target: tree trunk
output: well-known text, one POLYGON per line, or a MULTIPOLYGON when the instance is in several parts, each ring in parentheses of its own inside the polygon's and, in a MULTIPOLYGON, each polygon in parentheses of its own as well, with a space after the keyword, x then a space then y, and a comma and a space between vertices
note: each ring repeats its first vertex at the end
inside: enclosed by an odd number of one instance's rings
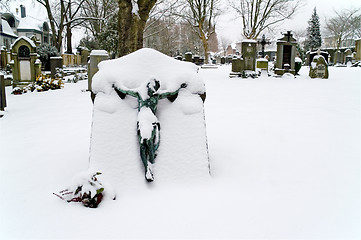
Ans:
POLYGON ((66 53, 71 54, 72 54, 72 33, 71 29, 69 25, 67 25, 66 33, 67 41, 67 46, 66 53))
POLYGON ((198 27, 199 27, 200 36, 202 43, 204 51, 205 58, 204 61, 205 59, 205 64, 208 64, 209 62, 209 55, 208 50, 209 52, 208 45, 208 40, 206 36, 203 31, 203 25, 201 22, 198 27))
POLYGON ((143 47, 143 34, 146 22, 149 17, 149 13, 153 7, 157 0, 148 0, 138 1, 138 11, 133 11, 133 6, 131 0, 118 0, 119 9, 118 18, 119 41, 118 54, 120 57, 126 55, 139 49, 143 47))

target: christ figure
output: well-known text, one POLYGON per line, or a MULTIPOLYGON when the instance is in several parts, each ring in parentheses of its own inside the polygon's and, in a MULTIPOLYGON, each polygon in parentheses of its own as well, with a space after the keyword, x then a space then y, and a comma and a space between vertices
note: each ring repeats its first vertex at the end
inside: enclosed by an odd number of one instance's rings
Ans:
POLYGON ((146 88, 147 94, 143 94, 143 96, 138 92, 130 90, 121 89, 113 85, 114 88, 120 98, 124 99, 126 95, 130 95, 138 99, 138 109, 137 132, 140 148, 140 156, 144 166, 145 170, 145 178, 148 182, 152 182, 154 179, 152 169, 152 165, 155 161, 157 149, 159 148, 160 138, 160 124, 156 116, 158 100, 166 98, 173 102, 177 98, 179 90, 188 86, 184 82, 176 91, 172 92, 164 92, 160 93, 160 82, 153 78, 146 84, 146 88))

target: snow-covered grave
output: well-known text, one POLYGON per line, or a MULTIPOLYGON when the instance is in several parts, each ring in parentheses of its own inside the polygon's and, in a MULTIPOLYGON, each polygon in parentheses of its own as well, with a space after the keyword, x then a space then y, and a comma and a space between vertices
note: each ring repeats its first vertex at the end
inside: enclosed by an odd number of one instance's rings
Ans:
MULTIPOLYGON (((311 79, 308 75, 309 67, 302 66, 298 76, 270 77, 264 74, 257 78, 229 78, 230 64, 214 69, 200 69, 199 73, 205 81, 207 92, 205 104, 208 143, 212 174, 211 180, 201 184, 158 187, 160 176, 156 175, 153 183, 145 185, 141 163, 139 163, 139 186, 150 186, 145 190, 130 194, 119 192, 116 202, 111 200, 102 202, 97 209, 86 208, 76 203, 66 204, 51 193, 62 188, 72 177, 89 166, 89 147, 93 108, 87 90, 87 81, 68 83, 60 90, 12 95, 12 87, 6 87, 7 105, 4 116, 0 120, 0 239, 225 239, 318 239, 361 240, 360 196, 360 91, 361 67, 329 67, 329 79, 311 79)), ((162 139, 162 147, 166 144, 162 139)))
MULTIPOLYGON (((99 63, 99 70, 93 77, 92 89, 96 96, 94 104, 90 152, 90 172, 102 172, 100 179, 114 186, 116 192, 123 193, 128 189, 133 189, 139 187, 146 187, 145 174, 146 167, 142 163, 140 151, 143 140, 140 147, 139 137, 149 139, 156 124, 160 124, 160 137, 159 146, 154 164, 148 163, 154 177, 152 185, 171 182, 193 182, 198 179, 209 178, 209 166, 203 102, 201 96, 205 96, 205 86, 199 75, 197 66, 191 63, 178 61, 152 49, 145 48, 118 59, 105 61, 99 63), (160 88, 152 86, 153 98, 149 95, 147 85, 153 81, 158 81, 160 88), (137 136, 138 130, 142 136, 137 136), (155 104, 152 109, 151 104, 155 104)), ((151 154, 145 151, 146 155, 151 154)))

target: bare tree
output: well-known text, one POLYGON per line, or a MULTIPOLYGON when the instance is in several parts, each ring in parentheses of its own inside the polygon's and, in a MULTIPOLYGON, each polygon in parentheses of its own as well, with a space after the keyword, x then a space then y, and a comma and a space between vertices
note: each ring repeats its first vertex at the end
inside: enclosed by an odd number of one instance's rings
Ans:
POLYGON ((113 18, 114 13, 118 11, 117 8, 117 0, 85 0, 82 5, 81 10, 81 16, 88 19, 88 21, 85 21, 82 25, 96 40, 99 34, 105 31, 106 26, 109 24, 109 20, 113 18))
POLYGON ((194 32, 196 32, 202 43, 203 48, 205 56, 205 63, 208 63, 209 59, 209 39, 211 35, 215 33, 215 20, 219 13, 217 6, 220 2, 217 0, 186 0, 187 10, 182 15, 185 20, 189 23, 192 28, 194 32))
POLYGON ((54 9, 50 0, 35 0, 39 3, 45 7, 47 12, 48 18, 50 23, 50 27, 52 32, 52 43, 60 53, 63 39, 63 31, 65 26, 64 24, 67 11, 66 7, 65 2, 64 0, 59 0, 59 9, 57 13, 59 17, 58 21, 54 14, 53 9, 54 9))
POLYGON ((274 25, 292 17, 297 10, 301 7, 301 0, 236 0, 231 2, 231 6, 242 19, 243 31, 243 36, 248 39, 255 39, 259 36, 262 31, 269 28, 274 25))
POLYGON ((52 43, 60 53, 62 47, 63 41, 63 37, 64 29, 66 29, 67 41, 67 52, 70 53, 72 52, 71 40, 72 32, 71 32, 73 28, 79 26, 83 22, 92 18, 84 17, 79 15, 80 10, 85 0, 61 0, 57 1, 45 0, 35 0, 39 3, 45 7, 46 9, 52 33, 52 43))
POLYGON ((328 19, 326 19, 326 24, 325 28, 333 37, 336 43, 336 47, 338 50, 343 42, 348 39, 352 39, 361 37, 360 22, 361 18, 360 9, 351 9, 347 10, 343 9, 345 10, 335 11, 335 16, 328 19))

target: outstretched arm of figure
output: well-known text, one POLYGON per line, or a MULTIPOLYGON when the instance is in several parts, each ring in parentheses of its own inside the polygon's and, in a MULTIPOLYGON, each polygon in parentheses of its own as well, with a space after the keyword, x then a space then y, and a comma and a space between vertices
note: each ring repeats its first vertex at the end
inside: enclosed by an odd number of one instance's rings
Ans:
POLYGON ((166 93, 159 94, 160 99, 168 98, 172 103, 176 98, 177 98, 179 90, 182 88, 186 88, 188 86, 186 85, 188 84, 185 83, 181 84, 180 88, 173 92, 164 92, 166 93))
POLYGON ((117 87, 113 85, 113 87, 116 92, 121 99, 124 99, 126 95, 129 95, 134 97, 139 98, 139 94, 136 92, 129 90, 124 90, 117 87))

